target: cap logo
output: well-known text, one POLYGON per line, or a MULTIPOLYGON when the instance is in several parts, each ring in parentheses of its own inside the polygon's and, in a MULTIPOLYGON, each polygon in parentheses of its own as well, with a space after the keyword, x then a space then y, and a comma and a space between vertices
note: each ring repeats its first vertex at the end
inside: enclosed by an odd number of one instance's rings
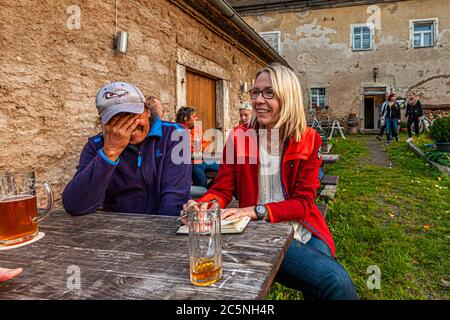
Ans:
POLYGON ((129 94, 129 92, 125 90, 121 89, 118 89, 114 92, 108 91, 103 94, 103 96, 105 99, 120 98, 129 94))

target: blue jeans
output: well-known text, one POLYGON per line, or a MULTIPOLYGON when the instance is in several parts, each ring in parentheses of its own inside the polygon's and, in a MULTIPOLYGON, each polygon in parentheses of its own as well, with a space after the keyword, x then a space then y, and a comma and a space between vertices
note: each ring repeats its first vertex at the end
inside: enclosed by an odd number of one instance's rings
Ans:
POLYGON ((286 252, 286 255, 275 279, 278 282, 290 288, 302 291, 305 300, 354 300, 358 299, 355 287, 349 275, 343 266, 337 260, 332 258, 330 250, 326 244, 314 235, 311 238, 305 245, 294 239, 286 252))
POLYGON ((385 120, 386 126, 387 142, 389 143, 391 139, 391 135, 397 138, 398 136, 398 119, 396 118, 386 118, 385 120))
POLYGON ((193 164, 192 167, 192 178, 193 184, 197 186, 201 186, 207 188, 207 179, 205 175, 205 171, 218 171, 219 166, 218 163, 211 163, 209 164, 205 162, 201 163, 203 164, 193 164))

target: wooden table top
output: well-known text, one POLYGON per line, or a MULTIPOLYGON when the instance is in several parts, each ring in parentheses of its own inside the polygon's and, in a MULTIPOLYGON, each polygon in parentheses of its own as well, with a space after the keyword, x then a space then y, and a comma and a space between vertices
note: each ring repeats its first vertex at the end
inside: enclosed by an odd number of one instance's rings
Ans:
POLYGON ((292 227, 288 224, 271 224, 261 221, 250 222, 242 234, 222 235, 223 259, 223 278, 209 287, 196 287, 190 283, 189 272, 188 235, 175 235, 180 223, 174 217, 150 215, 101 212, 79 217, 73 217, 61 210, 56 210, 40 225, 40 230, 46 234, 44 238, 31 244, 15 249, 0 251, 0 266, 4 268, 23 268, 24 272, 17 277, 0 285, 0 299, 220 299, 264 299, 282 262, 285 253, 293 237, 292 227), (78 270, 81 277, 77 280, 78 270))

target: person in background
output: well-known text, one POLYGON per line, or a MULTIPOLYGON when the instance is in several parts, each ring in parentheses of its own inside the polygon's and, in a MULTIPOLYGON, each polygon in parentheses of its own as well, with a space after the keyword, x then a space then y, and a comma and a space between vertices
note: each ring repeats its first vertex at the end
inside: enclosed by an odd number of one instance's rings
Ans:
POLYGON ((153 96, 149 96, 146 100, 146 104, 150 110, 156 113, 160 119, 163 119, 164 111, 164 110, 160 101, 160 100, 153 96))
POLYGON ((23 269, 22 268, 12 269, 0 268, 0 282, 4 282, 22 273, 23 269))
POLYGON ((183 106, 177 111, 176 118, 176 122, 180 124, 189 130, 191 147, 192 167, 192 181, 194 185, 206 188, 208 187, 208 183, 205 172, 210 171, 218 172, 219 165, 215 162, 212 163, 203 161, 203 156, 196 158, 196 152, 203 152, 208 146, 208 142, 204 139, 201 131, 201 127, 195 127, 195 121, 200 121, 196 113, 195 108, 187 106, 183 106))
MULTIPOLYGON (((250 121, 249 126, 242 125, 234 128, 225 145, 222 161, 218 174, 212 187, 204 195, 199 198, 197 202, 217 201, 222 209, 222 219, 231 220, 247 216, 254 220, 264 220, 270 223, 288 223, 293 227, 294 238, 287 250, 275 280, 288 287, 302 291, 305 299, 358 299, 353 282, 345 269, 335 258, 335 246, 333 238, 325 220, 315 203, 316 192, 320 185, 318 179, 319 169, 322 162, 320 149, 322 142, 320 135, 313 129, 307 126, 299 80, 292 70, 280 64, 274 64, 262 69, 257 73, 254 88, 249 90, 255 117, 250 121), (234 189, 238 192, 239 208, 224 209, 230 203, 234 189)), ((199 205, 196 201, 191 200, 183 206, 184 210, 190 208, 202 210, 206 204, 199 205)), ((185 224, 187 219, 180 219, 185 224)))
POLYGON ((380 121, 380 129, 379 133, 376 138, 381 141, 382 138, 384 134, 386 127, 385 117, 386 111, 386 107, 388 103, 389 93, 386 93, 385 96, 385 100, 380 107, 380 113, 379 111, 380 121))
POLYGON ((386 106, 386 114, 385 118, 386 126, 386 133, 387 139, 385 144, 390 145, 391 135, 394 137, 397 142, 399 141, 398 132, 398 125, 400 121, 401 117, 400 111, 400 107, 396 100, 397 97, 395 93, 390 93, 388 99, 388 103, 386 106))
POLYGON ((405 116, 407 117, 407 127, 408 137, 407 142, 412 142, 412 124, 414 124, 415 132, 416 136, 419 136, 420 132, 419 127, 419 122, 423 114, 422 105, 416 94, 413 90, 409 95, 409 100, 407 101, 406 112, 405 116))
POLYGON ((189 137, 182 137, 182 128, 177 124, 163 121, 145 105, 145 99, 140 90, 133 85, 125 82, 113 82, 102 87, 96 94, 96 104, 101 120, 103 132, 88 139, 81 153, 76 173, 63 192, 62 199, 65 210, 72 215, 82 215, 91 213, 99 209, 106 211, 163 215, 178 215, 182 206, 190 197, 190 189, 191 181, 185 177, 191 175, 191 162, 177 164, 179 159, 172 159, 172 149, 178 149, 179 144, 187 143, 184 149, 188 149, 189 137), (173 132, 181 135, 181 140, 172 141, 173 132))
POLYGON ((246 125, 248 124, 251 118, 252 114, 252 106, 250 102, 246 102, 242 104, 239 109, 239 114, 240 118, 239 125, 245 124, 246 125))

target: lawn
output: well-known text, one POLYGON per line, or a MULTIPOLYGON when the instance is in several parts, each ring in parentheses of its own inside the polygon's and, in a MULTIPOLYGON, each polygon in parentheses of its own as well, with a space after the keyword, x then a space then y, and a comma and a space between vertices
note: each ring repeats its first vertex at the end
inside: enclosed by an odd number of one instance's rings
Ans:
MULTIPOLYGON (((361 299, 449 299, 449 288, 443 285, 442 281, 450 281, 449 223, 450 209, 450 179, 439 171, 414 155, 404 142, 397 143, 393 142, 386 150, 393 165, 389 168, 370 164, 368 157, 367 141, 375 136, 349 136, 346 140, 334 139, 332 153, 339 153, 341 158, 336 164, 326 166, 326 174, 338 175, 340 179, 336 198, 329 203, 327 221, 336 243, 338 260, 342 263, 351 275, 361 299), (381 272, 381 289, 368 289, 367 282, 370 275, 367 271, 368 266, 378 266, 381 272)), ((301 293, 284 287, 276 282, 271 289, 267 299, 302 299, 301 293)), ((402 136, 402 142, 407 138, 402 136)))

